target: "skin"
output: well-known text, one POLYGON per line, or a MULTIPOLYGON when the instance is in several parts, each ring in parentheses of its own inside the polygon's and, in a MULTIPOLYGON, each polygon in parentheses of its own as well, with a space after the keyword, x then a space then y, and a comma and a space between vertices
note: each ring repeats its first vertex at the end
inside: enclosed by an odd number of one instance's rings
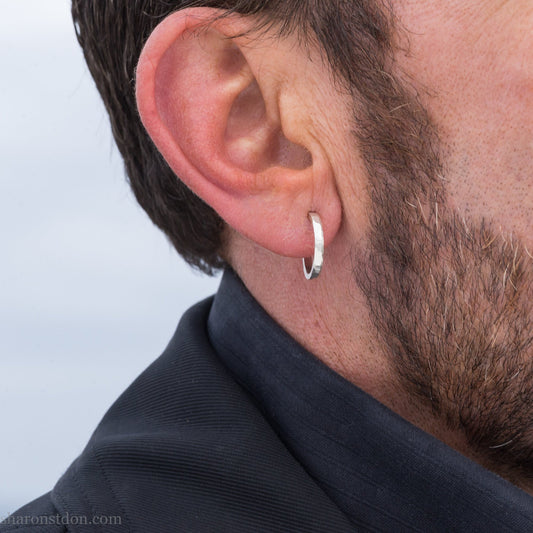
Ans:
POLYGON ((250 29, 250 21, 234 16, 209 25, 214 10, 188 10, 172 16, 159 26, 149 40, 139 63, 137 82, 138 107, 148 132, 176 174, 227 221, 227 258, 256 299, 283 328, 323 362, 412 423, 532 493, 533 409, 528 395, 533 387, 532 308, 533 267, 531 234, 533 135, 533 9, 527 0, 510 2, 431 2, 393 2, 398 20, 397 47, 391 71, 405 86, 405 125, 427 112, 429 126, 420 138, 430 139, 417 155, 432 161, 425 173, 429 185, 423 190, 412 185, 404 197, 381 191, 380 169, 369 162, 355 132, 362 113, 356 98, 338 83, 316 49, 303 49, 294 35, 278 40, 262 34, 256 39, 241 33, 250 29), (313 238, 307 212, 318 211, 324 223, 326 246, 325 266, 318 280, 305 281, 299 257, 311 255, 313 238), (394 258, 396 238, 402 239, 413 256, 407 267, 394 258), (198 90, 197 80, 202 78, 205 91, 198 90), (410 298, 400 297, 407 287, 410 298))

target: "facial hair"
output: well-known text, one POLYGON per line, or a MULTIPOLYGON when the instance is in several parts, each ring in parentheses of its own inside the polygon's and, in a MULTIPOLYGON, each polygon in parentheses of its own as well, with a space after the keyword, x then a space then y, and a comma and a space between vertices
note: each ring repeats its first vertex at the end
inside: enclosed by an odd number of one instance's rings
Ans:
POLYGON ((435 417, 453 431, 462 435, 469 449, 490 468, 509 478, 533 479, 533 289, 533 259, 522 242, 495 229, 499 224, 487 219, 472 220, 448 206, 446 184, 446 150, 431 119, 413 91, 390 75, 376 98, 363 107, 357 98, 354 129, 358 144, 362 147, 369 178, 370 230, 365 244, 354 249, 354 277, 366 297, 375 329, 404 389, 415 401, 429 407, 435 417))

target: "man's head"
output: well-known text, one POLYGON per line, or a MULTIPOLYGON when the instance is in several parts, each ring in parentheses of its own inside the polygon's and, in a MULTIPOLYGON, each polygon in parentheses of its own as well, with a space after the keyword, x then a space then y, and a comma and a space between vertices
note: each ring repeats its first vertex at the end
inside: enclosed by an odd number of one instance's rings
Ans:
POLYGON ((141 204, 190 262, 206 269, 221 265, 220 256, 231 263, 260 302, 294 337, 332 367, 407 418, 510 478, 529 479, 533 471, 533 406, 528 397, 533 387, 533 260, 531 256, 533 101, 533 10, 527 2, 451 2, 377 1, 263 1, 193 2, 195 9, 185 2, 92 2, 75 0, 73 11, 88 62, 112 117, 115 136, 125 159, 130 181, 141 204), (327 261, 320 279, 306 284, 295 258, 311 254, 312 234, 307 214, 316 210, 324 222, 327 261), (136 115, 136 104, 149 137, 136 115))

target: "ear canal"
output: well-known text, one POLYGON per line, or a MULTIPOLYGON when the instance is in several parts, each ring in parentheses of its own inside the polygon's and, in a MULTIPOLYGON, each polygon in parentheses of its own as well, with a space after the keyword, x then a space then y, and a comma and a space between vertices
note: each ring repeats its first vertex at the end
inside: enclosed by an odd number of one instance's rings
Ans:
POLYGON ((297 170, 302 170, 311 167, 313 163, 311 153, 305 148, 288 140, 280 130, 277 141, 273 147, 274 150, 272 159, 278 162, 280 166, 297 170))

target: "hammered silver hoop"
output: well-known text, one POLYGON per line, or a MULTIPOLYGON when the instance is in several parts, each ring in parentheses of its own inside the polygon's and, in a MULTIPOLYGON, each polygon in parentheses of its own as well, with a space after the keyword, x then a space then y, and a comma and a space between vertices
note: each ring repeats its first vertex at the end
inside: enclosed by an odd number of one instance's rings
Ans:
POLYGON ((309 280, 317 278, 321 271, 323 265, 324 249, 324 238, 321 220, 318 214, 311 211, 308 216, 312 224, 314 235, 314 253, 311 267, 308 270, 306 263, 306 259, 303 257, 303 268, 306 279, 309 280))

